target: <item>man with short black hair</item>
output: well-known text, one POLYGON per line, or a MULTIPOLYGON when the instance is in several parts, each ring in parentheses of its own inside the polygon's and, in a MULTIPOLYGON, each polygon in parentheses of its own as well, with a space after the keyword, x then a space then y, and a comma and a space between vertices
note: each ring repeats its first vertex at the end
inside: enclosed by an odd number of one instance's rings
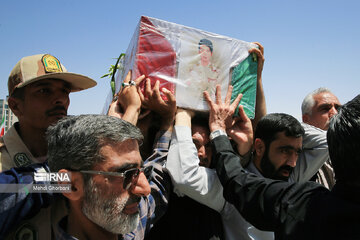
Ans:
MULTIPOLYGON (((303 148, 303 140, 308 148, 310 144, 316 145, 320 143, 321 137, 317 136, 318 140, 311 143, 306 139, 313 137, 306 127, 306 134, 300 122, 290 115, 282 113, 272 113, 264 116, 257 124, 254 145, 254 151, 250 152, 245 146, 253 146, 253 137, 244 145, 241 134, 237 134, 237 129, 241 127, 242 122, 235 119, 229 122, 235 122, 231 127, 212 132, 208 141, 210 141, 217 136, 224 135, 228 135, 238 144, 237 152, 249 159, 242 162, 250 163, 246 166, 246 170, 260 176, 292 182, 302 182, 310 179, 322 163, 321 161, 308 162, 306 158, 299 163, 298 156, 303 148)), ((172 177, 176 190, 221 213, 224 225, 225 235, 226 239, 273 239, 273 233, 258 230, 245 221, 239 213, 234 210, 234 206, 225 200, 222 193, 223 189, 213 169, 200 167, 198 165, 201 156, 195 157, 196 148, 189 137, 189 130, 191 115, 189 111, 184 110, 177 113, 175 124, 175 135, 172 141, 169 151, 169 157, 166 166, 172 177)), ((232 88, 230 85, 225 101, 230 103, 231 93, 232 88)), ((239 96, 232 104, 232 106, 237 106, 240 100, 239 96)), ((217 91, 220 92, 220 86, 217 86, 217 91)), ((212 152, 210 147, 207 152, 212 152)), ((210 166, 214 167, 213 162, 210 166)))
POLYGON ((273 113, 265 116, 260 120, 255 131, 255 135, 253 159, 248 168, 252 172, 258 171, 262 176, 274 179, 283 180, 287 181, 296 165, 298 155, 302 149, 302 138, 304 134, 304 130, 299 122, 293 117, 287 114, 281 113, 273 113), (252 168, 256 166, 256 170, 252 168))
MULTIPOLYGON (((331 118, 327 134, 330 156, 333 161, 337 182, 331 191, 318 184, 311 182, 293 184, 280 181, 261 178, 244 170, 240 163, 240 158, 235 154, 227 137, 221 135, 212 139, 213 160, 220 180, 224 188, 224 198, 234 205, 245 219, 258 228, 267 231, 275 231, 275 239, 360 239, 360 221, 358 217, 360 213, 359 196, 360 179, 358 173, 360 169, 360 137, 360 95, 340 108, 339 113, 331 118)), ((212 132, 229 128, 230 119, 234 111, 234 107, 217 99, 215 103, 210 99, 209 94, 205 95, 210 107, 210 121, 209 125, 212 132)), ((252 132, 251 123, 242 110, 241 113, 242 128, 238 130, 238 134, 246 135, 251 139, 252 132)))

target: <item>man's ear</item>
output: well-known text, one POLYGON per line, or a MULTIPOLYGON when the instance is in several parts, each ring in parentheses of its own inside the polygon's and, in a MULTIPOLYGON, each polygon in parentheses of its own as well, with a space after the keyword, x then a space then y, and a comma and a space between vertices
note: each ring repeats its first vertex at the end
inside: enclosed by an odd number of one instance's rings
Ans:
POLYGON ((255 165, 258 169, 262 169, 260 167, 262 158, 263 158, 266 148, 265 144, 260 138, 256 138, 254 142, 254 147, 255 155, 253 160, 255 165))
POLYGON ((13 113, 19 118, 22 114, 22 108, 23 100, 13 97, 9 97, 8 100, 8 105, 13 113))
MULTIPOLYGON (((58 171, 60 172, 58 173, 70 173, 71 175, 71 183, 70 181, 71 187, 71 191, 69 192, 63 192, 62 194, 67 198, 72 201, 76 201, 81 199, 83 197, 84 193, 83 188, 84 190, 84 182, 82 174, 79 172, 70 171, 66 169, 62 169, 58 171)), ((58 184, 64 184, 68 185, 69 183, 70 182, 59 181, 58 184)))
POLYGON ((309 124, 310 116, 308 114, 304 114, 303 116, 302 114, 302 121, 305 123, 309 124))
POLYGON ((256 138, 254 144, 254 148, 256 156, 257 156, 261 159, 264 154, 265 150, 265 144, 260 138, 256 138))

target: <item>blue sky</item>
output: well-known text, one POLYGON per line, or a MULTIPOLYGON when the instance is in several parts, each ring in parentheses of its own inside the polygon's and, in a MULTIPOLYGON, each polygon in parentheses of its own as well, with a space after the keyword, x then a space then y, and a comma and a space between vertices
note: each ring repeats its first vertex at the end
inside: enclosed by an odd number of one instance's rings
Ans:
POLYGON ((267 104, 268 112, 283 112, 288 113, 300 119, 300 107, 303 97, 312 90, 321 86, 330 88, 343 104, 359 94, 360 84, 358 75, 360 48, 360 30, 359 1, 338 1, 310 0, 296 1, 292 0, 276 1, 267 0, 255 1, 198 1, 194 0, 172 1, 121 1, 117 0, 109 1, 76 0, 50 1, 1 0, 0 5, 0 99, 7 95, 7 78, 14 65, 24 56, 42 53, 50 53, 57 57, 69 71, 84 74, 96 80, 99 84, 93 89, 71 94, 70 114, 100 113, 109 90, 109 80, 99 78, 107 72, 110 65, 115 63, 114 58, 126 50, 141 15, 149 16, 250 42, 255 41, 262 43, 265 49, 265 64, 263 74, 263 81, 267 104))

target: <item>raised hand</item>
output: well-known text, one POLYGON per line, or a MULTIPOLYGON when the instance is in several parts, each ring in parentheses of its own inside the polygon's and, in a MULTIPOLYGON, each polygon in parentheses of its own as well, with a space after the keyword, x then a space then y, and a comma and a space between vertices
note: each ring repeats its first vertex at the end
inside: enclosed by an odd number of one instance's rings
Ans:
POLYGON ((126 77, 123 82, 122 86, 119 92, 115 95, 114 99, 109 108, 108 115, 117 117, 128 121, 136 125, 141 105, 141 100, 139 94, 138 86, 141 81, 145 79, 145 75, 141 76, 134 81, 131 81, 131 71, 129 71, 126 77))
POLYGON ((232 103, 231 102, 232 85, 231 87, 230 85, 224 102, 222 102, 221 95, 221 88, 218 84, 216 87, 216 98, 215 102, 212 101, 208 92, 204 91, 204 96, 209 106, 210 111, 209 116, 209 127, 211 132, 219 129, 227 132, 228 135, 237 143, 238 147, 239 154, 243 155, 247 153, 251 148, 253 140, 253 134, 252 125, 250 120, 244 111, 243 106, 239 106, 239 117, 233 118, 234 113, 237 106, 238 106, 242 96, 240 93, 232 103))
POLYGON ((209 127, 211 132, 219 129, 225 131, 232 126, 233 122, 233 116, 237 106, 238 106, 242 96, 240 93, 231 104, 231 95, 233 87, 230 85, 227 92, 224 103, 222 102, 221 93, 221 89, 220 85, 216 85, 215 103, 211 98, 210 95, 206 90, 204 93, 204 97, 208 104, 209 108, 209 127))
POLYGON ((239 117, 235 118, 232 125, 228 130, 227 128, 227 133, 237 144, 237 148, 238 152, 240 155, 244 155, 250 151, 253 143, 253 130, 251 121, 247 116, 244 110, 242 104, 239 108, 239 117))
POLYGON ((163 121, 173 121, 177 109, 175 96, 167 89, 162 87, 161 91, 166 95, 168 100, 164 101, 161 97, 160 92, 160 82, 158 81, 157 80, 153 88, 151 90, 151 86, 150 79, 146 78, 145 92, 146 98, 142 92, 138 90, 142 105, 143 107, 151 110, 157 113, 161 116, 163 121))
POLYGON ((256 98, 255 117, 252 121, 253 127, 254 130, 255 128, 257 123, 262 117, 266 115, 267 111, 265 98, 262 81, 262 72, 264 64, 265 59, 264 56, 264 48, 260 43, 256 42, 253 43, 257 45, 258 45, 259 49, 255 48, 249 50, 249 53, 255 53, 257 56, 258 63, 257 72, 257 83, 256 98))
POLYGON ((257 45, 258 45, 259 49, 255 48, 250 49, 249 52, 250 53, 255 53, 257 56, 258 65, 257 72, 258 79, 261 79, 262 72, 264 64, 265 59, 264 56, 264 48, 261 44, 257 42, 252 42, 257 45))

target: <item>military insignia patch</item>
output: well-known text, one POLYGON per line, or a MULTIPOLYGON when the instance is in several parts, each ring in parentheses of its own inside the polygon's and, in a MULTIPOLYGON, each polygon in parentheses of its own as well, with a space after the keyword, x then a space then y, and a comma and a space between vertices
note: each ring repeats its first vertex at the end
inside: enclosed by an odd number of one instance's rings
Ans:
POLYGON ((42 57, 42 62, 44 66, 46 74, 47 73, 54 73, 63 72, 61 65, 58 59, 51 55, 47 54, 42 57))
POLYGON ((17 167, 27 166, 31 164, 32 164, 32 162, 27 156, 25 153, 17 153, 14 157, 14 161, 17 167))

